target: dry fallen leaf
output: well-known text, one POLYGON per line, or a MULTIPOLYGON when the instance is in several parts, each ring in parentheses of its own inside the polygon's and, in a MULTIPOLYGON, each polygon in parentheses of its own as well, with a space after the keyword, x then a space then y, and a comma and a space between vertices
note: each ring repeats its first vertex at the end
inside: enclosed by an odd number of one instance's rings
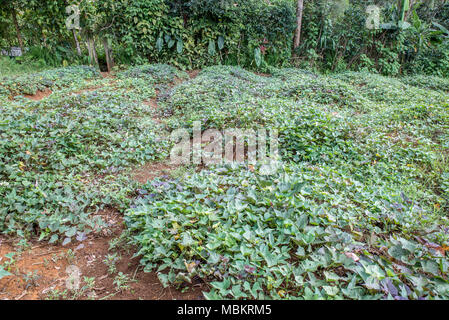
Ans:
POLYGON ((196 264, 197 263, 193 262, 189 264, 188 265, 186 261, 184 261, 184 263, 188 272, 191 273, 193 272, 196 266, 196 264))
POLYGON ((349 258, 353 260, 354 262, 358 262, 360 259, 356 254, 348 252, 345 252, 345 255, 349 258))

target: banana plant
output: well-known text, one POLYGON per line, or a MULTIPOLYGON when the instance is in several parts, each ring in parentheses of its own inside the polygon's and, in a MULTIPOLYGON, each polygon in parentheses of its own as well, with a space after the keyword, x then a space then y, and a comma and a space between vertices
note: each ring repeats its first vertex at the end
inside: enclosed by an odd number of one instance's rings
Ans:
POLYGON ((449 42, 449 30, 442 25, 436 22, 431 23, 439 30, 434 30, 434 31, 433 35, 437 36, 438 35, 442 37, 443 42, 449 42))
POLYGON ((394 30, 398 29, 403 30, 408 29, 411 25, 410 23, 406 21, 406 13, 411 9, 410 6, 410 1, 408 0, 398 0, 397 6, 393 5, 392 21, 391 21, 387 23, 381 24, 381 28, 385 30, 394 30))
POLYGON ((438 29, 433 28, 427 23, 421 20, 417 14, 416 10, 413 10, 411 16, 411 25, 408 31, 412 33, 415 44, 415 50, 419 51, 424 48, 424 49, 440 43, 449 39, 449 31, 443 26, 433 21, 433 26, 438 29))
POLYGON ((398 7, 400 14, 398 23, 404 24, 403 23, 407 21, 405 21, 406 16, 406 12, 410 9, 410 1, 408 0, 400 0, 399 3, 399 7, 398 7))
POLYGON ((419 51, 423 48, 428 48, 430 45, 434 30, 431 29, 429 25, 421 20, 417 13, 414 9, 411 16, 411 25, 409 31, 413 33, 415 41, 415 51, 419 51))

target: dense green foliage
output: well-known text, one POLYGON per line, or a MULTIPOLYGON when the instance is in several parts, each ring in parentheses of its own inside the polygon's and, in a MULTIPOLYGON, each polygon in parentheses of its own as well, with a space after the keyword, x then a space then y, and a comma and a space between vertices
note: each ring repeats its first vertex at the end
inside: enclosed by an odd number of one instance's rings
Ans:
POLYGON ((138 66, 118 73, 115 79, 101 79, 93 67, 69 67, 1 79, 0 108, 0 232, 27 237, 38 236, 43 241, 68 243, 88 232, 97 232, 107 227, 98 211, 109 206, 125 212, 126 236, 139 250, 146 271, 156 271, 163 285, 175 284, 183 286, 196 279, 208 282, 211 289, 205 293, 206 298, 343 299, 448 299, 449 201, 449 88, 447 79, 430 76, 410 76, 396 79, 368 73, 352 72, 324 75, 293 68, 269 68, 270 75, 258 75, 238 67, 214 66, 201 71, 193 80, 173 66, 158 64, 138 66), (146 184, 137 183, 130 178, 131 169, 136 165, 166 159, 170 146, 167 133, 174 128, 190 128, 195 120, 202 121, 202 129, 234 127, 276 129, 279 133, 281 161, 275 173, 267 176, 259 165, 254 167, 231 165, 209 167, 174 177, 160 178, 146 184), (40 101, 31 101, 21 95, 47 89, 54 90, 52 95, 40 101), (156 97, 159 107, 156 111, 145 102, 156 97), (156 123, 155 116, 165 121, 156 123))
POLYGON ((380 72, 386 75, 396 75, 400 73, 422 73, 443 76, 449 76, 449 54, 449 3, 445 1, 391 1, 387 0, 371 1, 347 1, 343 0, 333 1, 318 0, 314 1, 305 1, 303 41, 299 51, 303 57, 302 66, 334 71, 341 71, 349 69, 360 71, 380 72), (371 30, 366 27, 366 21, 368 16, 367 7, 375 3, 381 8, 379 29, 371 30), (401 14, 402 7, 397 4, 412 3, 413 7, 407 8, 402 19, 401 14))
POLYGON ((33 95, 37 93, 37 91, 44 91, 47 89, 53 90, 71 86, 75 83, 79 81, 98 78, 100 74, 96 69, 85 66, 75 66, 71 67, 54 69, 47 71, 43 71, 39 73, 34 73, 17 76, 4 77, 2 80, 0 77, 0 94, 12 96, 26 94, 33 95))
MULTIPOLYGON (((0 50, 19 45, 26 53, 19 58, 0 57, 0 233, 66 244, 108 227, 102 219, 103 210, 112 208, 124 213, 126 240, 137 248, 145 271, 156 271, 162 284, 184 286, 199 280, 209 283, 205 298, 340 299, 449 299, 449 17, 449 3, 444 0, 334 0, 305 0, 300 45, 293 49, 297 0, 47 0, 0 0, 0 50), (269 176, 263 166, 223 165, 195 168, 180 168, 180 173, 142 184, 131 178, 136 166, 167 159, 172 142, 168 139, 171 130, 182 128, 190 129, 199 120, 203 130, 236 128, 277 130, 279 137, 280 163, 269 176), (67 28, 67 5, 80 5, 79 28, 67 28), (373 4, 379 8, 379 24, 372 28, 366 25, 373 22, 373 4), (99 71, 110 70, 115 61, 114 78, 103 78, 99 71), (182 70, 206 68, 194 77, 182 70), (29 96, 50 94, 37 102, 29 96)), ((0 266, 0 279, 9 274, 0 266)))
POLYGON ((140 79, 145 80, 145 84, 170 83, 178 79, 185 79, 189 76, 184 72, 182 72, 175 68, 175 67, 163 64, 158 64, 156 65, 143 65, 135 67, 119 73, 118 77, 122 79, 140 79))
POLYGON ((184 69, 193 69, 215 64, 236 65, 266 71, 267 66, 285 67, 291 64, 304 68, 329 72, 347 70, 377 72, 386 75, 411 74, 416 73, 443 76, 449 76, 449 4, 443 0, 421 0, 415 1, 399 0, 367 0, 347 1, 308 0, 304 2, 303 25, 300 47, 292 52, 292 41, 296 25, 296 0, 290 0, 169 0, 117 0, 79 1, 80 14, 80 28, 72 32, 66 28, 65 23, 69 15, 66 11, 67 6, 79 2, 75 1, 52 0, 43 5, 40 1, 2 0, 5 4, 0 11, 0 25, 4 26, 0 35, 0 49, 19 44, 13 20, 15 12, 25 46, 31 47, 23 62, 33 61, 55 66, 88 62, 86 40, 95 39, 101 67, 105 68, 105 53, 103 47, 103 38, 111 45, 115 62, 119 64, 142 64, 148 62, 169 63, 184 69), (380 8, 380 23, 377 29, 369 29, 366 25, 370 18, 369 6, 374 4, 380 8), (82 54, 78 55, 75 49, 75 37, 81 45, 82 54), (296 55, 292 61, 292 53, 296 55))
POLYGON ((35 61, 30 61, 25 65, 17 62, 17 60, 6 57, 0 57, 0 71, 1 73, 0 77, 11 76, 15 76, 23 74, 37 72, 42 71, 48 67, 43 62, 42 64, 35 61))
POLYGON ((162 114, 170 115, 168 127, 182 127, 201 119, 204 128, 262 127, 279 130, 283 163, 275 174, 268 176, 259 174, 259 168, 220 166, 189 175, 179 180, 158 180, 144 186, 134 206, 127 211, 125 219, 133 237, 133 243, 139 246, 147 271, 158 270, 161 282, 182 284, 198 277, 211 282, 212 290, 205 295, 209 298, 296 298, 316 299, 349 298, 353 299, 372 298, 419 299, 448 298, 447 260, 449 195, 447 191, 449 168, 449 92, 445 79, 413 77, 398 80, 369 74, 351 73, 323 76, 294 69, 274 70, 271 77, 262 77, 235 67, 213 67, 205 70, 195 79, 176 86, 162 104, 162 114))
POLYGON ((107 12, 108 17, 116 17, 112 28, 114 34, 123 42, 122 47, 124 51, 122 56, 131 61, 142 61, 142 57, 154 61, 169 62, 173 64, 193 68, 216 63, 238 63, 248 66, 255 63, 254 50, 267 42, 267 60, 275 63, 288 61, 291 50, 291 35, 295 28, 295 14, 292 1, 276 0, 269 4, 259 0, 215 1, 206 0, 178 1, 153 0, 149 1, 135 1, 131 3, 126 0, 113 2, 107 1, 100 1, 98 5, 107 12))
MULTIPOLYGON (((106 206, 123 207, 128 201, 127 196, 133 192, 132 184, 125 175, 116 175, 135 164, 140 164, 163 158, 167 155, 167 142, 159 136, 160 128, 152 121, 153 111, 142 102, 155 96, 155 89, 146 81, 124 77, 112 86, 104 80, 85 81, 81 75, 90 76, 97 74, 88 67, 73 68, 69 67, 11 79, 2 79, 3 83, 16 83, 12 92, 41 85, 56 89, 55 93, 46 99, 36 102, 18 97, 11 101, 7 98, 9 91, 2 95, 0 107, 1 118, 0 124, 0 228, 2 232, 29 236, 38 233, 41 239, 51 237, 53 243, 61 234, 71 239, 77 231, 92 231, 100 221, 92 218, 94 213, 106 206), (91 85, 102 87, 94 91, 72 92, 84 89, 91 85)), ((154 67, 155 85, 161 77, 166 77, 166 69, 154 67)))

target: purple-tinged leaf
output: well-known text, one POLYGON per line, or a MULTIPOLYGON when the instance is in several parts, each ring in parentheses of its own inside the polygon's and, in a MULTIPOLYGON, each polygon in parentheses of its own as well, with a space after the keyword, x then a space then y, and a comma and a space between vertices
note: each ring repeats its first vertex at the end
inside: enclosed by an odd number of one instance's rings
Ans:
POLYGON ((388 294, 388 293, 392 295, 393 296, 397 296, 399 293, 398 289, 395 287, 390 278, 386 278, 381 281, 383 289, 384 292, 388 294))
POLYGON ((70 243, 72 240, 72 239, 68 237, 66 238, 65 238, 62 244, 64 246, 70 243))
POLYGON ((78 232, 78 234, 76 238, 79 242, 81 242, 87 239, 87 238, 84 232, 78 232))

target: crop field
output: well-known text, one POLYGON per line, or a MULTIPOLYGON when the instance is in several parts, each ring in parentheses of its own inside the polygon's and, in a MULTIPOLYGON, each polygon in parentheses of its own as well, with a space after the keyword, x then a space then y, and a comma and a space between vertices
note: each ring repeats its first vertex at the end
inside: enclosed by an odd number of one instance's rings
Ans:
POLYGON ((293 68, 271 68, 269 73, 257 74, 238 67, 214 66, 192 72, 185 72, 166 64, 141 65, 105 75, 88 66, 67 67, 0 78, 0 299, 40 298, 51 299, 173 298, 182 299, 449 299, 449 79, 430 76, 387 77, 368 73, 347 72, 324 75, 293 68), (200 122, 201 130, 234 128, 277 131, 279 143, 279 161, 274 171, 266 173, 260 164, 175 165, 170 162, 170 150, 175 146, 170 133, 183 128, 192 133, 193 124, 200 122), (69 289, 61 279, 70 274, 69 266, 76 266, 81 272, 80 283, 69 289))

